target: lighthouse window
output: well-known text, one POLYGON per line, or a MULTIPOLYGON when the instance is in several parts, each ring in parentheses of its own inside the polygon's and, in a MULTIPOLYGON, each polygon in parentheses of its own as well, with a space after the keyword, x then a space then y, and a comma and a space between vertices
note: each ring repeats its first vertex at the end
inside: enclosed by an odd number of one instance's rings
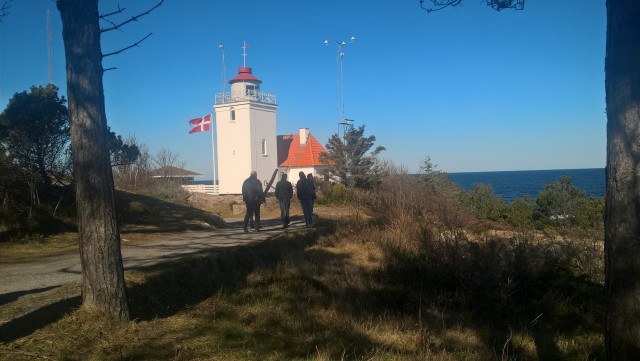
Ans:
POLYGON ((264 139, 262 139, 262 155, 267 155, 267 149, 266 140, 264 139))
POLYGON ((255 95, 256 91, 256 87, 254 86, 247 86, 246 89, 246 94, 249 95, 255 95))
POLYGON ((233 123, 235 120, 235 110, 233 109, 231 109, 230 119, 233 123))

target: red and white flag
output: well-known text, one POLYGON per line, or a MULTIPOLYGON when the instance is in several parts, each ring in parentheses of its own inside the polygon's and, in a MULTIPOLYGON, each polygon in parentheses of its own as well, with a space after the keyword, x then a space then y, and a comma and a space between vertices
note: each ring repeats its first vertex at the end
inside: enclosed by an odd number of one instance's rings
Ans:
POLYGON ((189 120, 189 123, 193 125, 195 127, 188 133, 191 134, 203 131, 210 131, 211 119, 212 114, 210 114, 200 118, 196 118, 189 120))

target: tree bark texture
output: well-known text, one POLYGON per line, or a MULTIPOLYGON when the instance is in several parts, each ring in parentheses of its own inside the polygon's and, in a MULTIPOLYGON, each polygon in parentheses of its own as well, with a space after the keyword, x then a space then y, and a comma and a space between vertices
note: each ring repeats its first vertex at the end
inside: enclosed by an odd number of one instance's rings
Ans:
POLYGON ((117 320, 129 320, 129 310, 124 279, 119 233, 116 216, 113 179, 106 139, 106 118, 102 77, 103 75, 98 6, 98 0, 58 0, 57 5, 63 24, 63 36, 66 60, 67 86, 74 171, 79 229, 79 243, 82 271, 82 290, 83 306, 99 310, 117 320))
POLYGON ((605 337, 607 360, 637 360, 640 356, 640 0, 607 0, 607 34, 605 67, 607 119, 607 156, 606 175, 607 181, 605 215, 605 262, 606 324, 605 337))

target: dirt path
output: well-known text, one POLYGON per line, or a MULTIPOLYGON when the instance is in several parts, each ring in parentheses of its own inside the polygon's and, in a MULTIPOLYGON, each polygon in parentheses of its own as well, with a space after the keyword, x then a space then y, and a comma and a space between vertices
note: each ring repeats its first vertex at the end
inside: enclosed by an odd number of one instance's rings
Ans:
MULTIPOLYGON (((166 236, 156 242, 140 245, 128 246, 125 239, 122 244, 122 253, 125 270, 145 267, 172 260, 205 250, 243 245, 266 239, 280 232, 304 228, 304 221, 294 221, 287 230, 283 230, 279 219, 266 219, 262 221, 262 231, 258 233, 252 231, 248 233, 243 232, 240 218, 226 218, 227 227, 210 232, 188 232, 166 236)), ((13 293, 24 294, 32 290, 45 289, 79 281, 81 277, 80 261, 78 254, 72 254, 39 261, 10 266, 2 268, 0 280, 0 307, 5 303, 4 299, 13 293)))

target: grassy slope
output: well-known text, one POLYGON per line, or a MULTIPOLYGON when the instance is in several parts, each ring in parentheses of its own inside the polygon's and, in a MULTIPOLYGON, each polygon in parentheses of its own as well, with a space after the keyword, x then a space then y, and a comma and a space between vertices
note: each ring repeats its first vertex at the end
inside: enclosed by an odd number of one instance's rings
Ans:
MULTIPOLYGON (((212 230, 221 225, 219 217, 207 211, 162 200, 149 196, 121 191, 116 191, 117 208, 121 237, 124 246, 138 244, 151 241, 164 234, 194 231, 212 230)), ((0 253, 4 255, 0 260, 0 267, 4 264, 12 264, 36 260, 40 258, 72 253, 77 253, 78 249, 77 240, 77 232, 71 231, 76 227, 74 220, 60 220, 68 225, 60 228, 62 232, 46 235, 37 232, 21 237, 17 241, 7 242, 0 242, 0 253)))
MULTIPOLYGON (((390 245, 373 241, 392 236, 370 222, 354 221, 344 214, 320 208, 317 213, 325 215, 315 230, 284 234, 252 246, 204 253, 140 271, 126 272, 126 278, 134 322, 116 323, 78 308, 80 302, 77 288, 42 290, 41 294, 56 292, 61 301, 0 326, 0 360, 28 360, 42 358, 61 360, 515 360, 602 360, 602 301, 599 296, 602 287, 582 278, 563 273, 533 273, 537 278, 516 280, 509 286, 491 284, 491 291, 485 292, 470 280, 464 289, 446 283, 446 274, 466 267, 500 273, 495 261, 503 256, 501 245, 490 242, 473 247, 474 256, 453 268, 444 260, 430 263, 430 273, 423 279, 432 281, 417 287, 410 282, 412 267, 421 263, 406 257, 390 264, 390 245), (498 295, 505 303, 489 304, 494 292, 509 291, 513 294, 498 295), (43 322, 36 316, 49 315, 43 322), (9 330, 18 330, 9 338, 9 330)), ((544 252, 546 247, 525 244, 529 252, 544 252)), ((475 280, 484 278, 474 272, 475 280)), ((461 274, 459 279, 465 280, 468 275, 461 274)))

